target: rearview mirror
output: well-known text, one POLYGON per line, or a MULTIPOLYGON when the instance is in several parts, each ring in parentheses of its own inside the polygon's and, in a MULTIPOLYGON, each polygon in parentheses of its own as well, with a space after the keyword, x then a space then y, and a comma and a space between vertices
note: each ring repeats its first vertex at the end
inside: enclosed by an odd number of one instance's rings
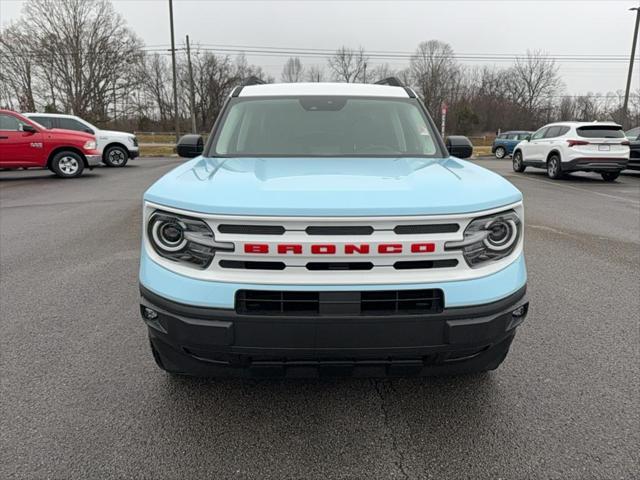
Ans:
POLYGON ((450 155, 458 158, 463 159, 471 157, 473 153, 473 145, 467 137, 463 136, 449 136, 446 140, 446 146, 448 151, 450 155))
POLYGON ((22 127, 22 131, 24 132, 33 133, 37 133, 37 129, 36 128, 32 126, 27 124, 23 124, 22 127))
POLYGON ((204 141, 201 135, 192 134, 188 134, 181 137, 177 145, 177 152, 180 157, 187 158, 193 158, 198 156, 203 153, 204 145, 204 141))

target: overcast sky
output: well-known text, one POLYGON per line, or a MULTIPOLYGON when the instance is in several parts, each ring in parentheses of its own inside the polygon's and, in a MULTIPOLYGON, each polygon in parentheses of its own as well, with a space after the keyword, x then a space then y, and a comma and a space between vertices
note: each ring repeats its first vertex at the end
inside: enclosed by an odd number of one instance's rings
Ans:
MULTIPOLYGON (((224 45, 335 49, 343 45, 381 51, 412 52, 420 41, 435 39, 448 42, 458 54, 523 54, 528 49, 544 50, 552 55, 620 55, 629 58, 635 14, 627 10, 640 4, 639 0, 508 0, 482 1, 478 0, 354 1, 264 1, 173 0, 177 43, 183 43, 184 35, 189 34, 193 43, 224 45)), ((628 62, 560 62, 562 76, 569 94, 592 92, 602 93, 625 89, 628 62)), ((169 39, 168 0, 113 0, 115 7, 147 45, 168 45, 169 39)), ((260 65, 278 80, 286 57, 246 55, 250 62, 260 65)), ((4 25, 19 17, 24 0, 0 0, 0 24, 4 25)), ((640 88, 640 62, 637 62, 632 88, 640 88)), ((392 68, 400 68, 406 62, 401 59, 373 61, 389 63, 392 68)), ((316 58, 301 58, 304 65, 325 64, 325 60, 316 58)))

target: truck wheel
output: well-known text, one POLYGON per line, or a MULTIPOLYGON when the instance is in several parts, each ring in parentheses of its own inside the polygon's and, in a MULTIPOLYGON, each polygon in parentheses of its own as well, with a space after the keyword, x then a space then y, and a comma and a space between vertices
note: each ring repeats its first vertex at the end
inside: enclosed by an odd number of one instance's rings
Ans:
POLYGON ((561 162, 559 155, 553 154, 547 161, 547 174, 549 178, 554 179, 559 179, 563 177, 561 162))
POLYGON ((601 172, 601 175, 604 181, 608 182, 612 182, 616 180, 619 176, 621 172, 601 172))
POLYGON ((80 176, 84 169, 84 160, 79 154, 69 151, 58 152, 53 158, 50 167, 50 168, 56 175, 62 178, 72 178, 80 176))
POLYGON ((129 157, 128 153, 123 147, 117 146, 111 146, 106 149, 103 155, 103 162, 109 167, 123 167, 127 164, 129 157))
POLYGON ((505 148, 501 147, 497 147, 495 151, 495 157, 498 159, 502 159, 506 156, 506 152, 505 148))
POLYGON ((514 155, 512 160, 513 170, 516 172, 521 173, 525 171, 526 167, 524 164, 522 154, 519 150, 514 155))

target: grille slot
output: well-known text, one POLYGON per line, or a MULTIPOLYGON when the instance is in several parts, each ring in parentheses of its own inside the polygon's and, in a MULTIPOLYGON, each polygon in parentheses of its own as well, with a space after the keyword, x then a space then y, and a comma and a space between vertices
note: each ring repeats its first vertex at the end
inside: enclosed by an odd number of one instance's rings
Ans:
POLYGON ((420 290, 360 291, 335 291, 310 292, 239 290, 236 295, 236 310, 237 314, 254 315, 306 315, 319 316, 342 315, 378 316, 391 315, 419 315, 441 313, 444 308, 444 295, 441 289, 425 289, 420 290))
POLYGON ((458 231, 460 227, 458 224, 452 223, 454 224, 435 224, 413 225, 399 225, 394 228, 394 232, 399 235, 425 234, 453 233, 458 231))
POLYGON ((244 225, 224 224, 218 225, 218 232, 226 234, 236 234, 259 235, 282 235, 286 232, 284 226, 270 225, 244 225))
POLYGON ((287 267, 284 262, 273 262, 251 261, 220 260, 219 266, 223 268, 234 269, 261 270, 283 270, 287 267))
POLYGON ((306 269, 314 271, 330 271, 353 270, 370 270, 374 267, 373 263, 369 262, 311 262, 306 264, 306 269))
POLYGON ((308 226, 305 230, 308 235, 372 235, 374 231, 374 228, 370 226, 308 226))
POLYGON ((399 261, 394 263, 394 268, 398 270, 421 269, 448 268, 454 267, 458 265, 458 260, 454 259, 447 259, 445 260, 436 260, 432 261, 428 260, 420 261, 399 261))

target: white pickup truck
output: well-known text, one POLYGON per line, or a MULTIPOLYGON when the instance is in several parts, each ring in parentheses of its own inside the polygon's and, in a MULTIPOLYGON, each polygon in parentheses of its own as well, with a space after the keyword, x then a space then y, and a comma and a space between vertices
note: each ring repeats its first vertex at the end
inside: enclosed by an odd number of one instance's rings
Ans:
POLYGON ((124 167, 127 163, 129 159, 133 159, 139 156, 139 148, 137 138, 132 134, 125 132, 102 130, 98 128, 81 118, 73 115, 44 113, 25 113, 24 115, 32 120, 49 129, 55 128, 85 132, 96 136, 97 144, 97 148, 102 154, 102 162, 109 167, 124 167))

